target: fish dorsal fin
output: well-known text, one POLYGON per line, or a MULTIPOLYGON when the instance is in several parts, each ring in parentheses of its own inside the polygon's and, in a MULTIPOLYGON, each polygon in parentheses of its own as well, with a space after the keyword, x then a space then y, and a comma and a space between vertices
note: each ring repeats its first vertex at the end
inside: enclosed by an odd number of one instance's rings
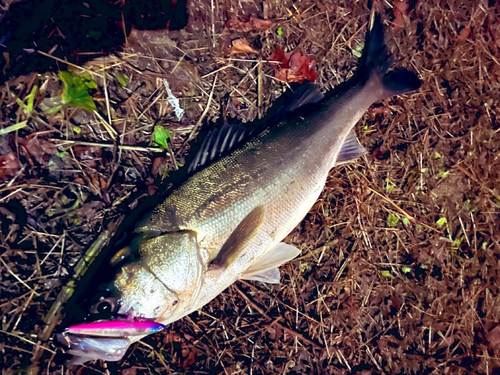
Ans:
POLYGON ((292 93, 286 100, 284 105, 277 110, 270 120, 260 126, 249 126, 248 128, 241 123, 230 124, 225 121, 220 129, 210 131, 204 139, 200 148, 188 168, 188 174, 192 174, 232 151, 243 142, 247 140, 268 124, 275 123, 302 107, 308 104, 316 103, 325 97, 317 85, 308 82, 303 84, 292 93))
POLYGON ((228 238, 211 264, 211 268, 225 268, 241 255, 241 253, 249 242, 254 238, 263 222, 265 217, 265 207, 261 205, 253 209, 238 225, 228 238))
POLYGON ((354 160, 367 153, 367 150, 361 145, 357 139, 354 129, 352 129, 347 136, 336 159, 335 166, 336 166, 348 163, 354 160))
MULTIPOLYGON (((270 250, 263 256, 260 258, 245 271, 241 277, 242 279, 263 281, 264 280, 274 280, 277 282, 271 282, 274 283, 279 282, 279 270, 277 274, 278 280, 276 281, 276 275, 277 267, 293 259, 300 254, 300 250, 294 246, 282 242, 278 244, 270 250), (271 270, 276 269, 276 272, 271 270)), ((264 281, 269 282, 271 281, 264 281)))
POLYGON ((324 94, 320 90, 319 86, 315 84, 310 82, 306 82, 297 88, 290 96, 286 101, 284 105, 273 115, 272 121, 280 120, 290 114, 294 112, 305 105, 312 104, 316 103, 320 101, 324 98, 324 94))
POLYGON ((201 169, 218 158, 222 155, 227 153, 232 150, 244 140, 248 139, 253 133, 240 123, 235 124, 231 124, 224 122, 223 126, 219 129, 210 131, 204 139, 201 146, 190 165, 188 169, 188 174, 191 174, 201 169))

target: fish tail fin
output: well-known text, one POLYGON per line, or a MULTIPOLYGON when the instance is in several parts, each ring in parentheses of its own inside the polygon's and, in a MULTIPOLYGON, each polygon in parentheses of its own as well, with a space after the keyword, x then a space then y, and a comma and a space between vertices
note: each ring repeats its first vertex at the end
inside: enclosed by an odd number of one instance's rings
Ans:
POLYGON ((385 42, 384 28, 380 14, 378 14, 372 11, 369 24, 369 30, 366 37, 364 50, 361 59, 357 73, 358 78, 363 84, 373 83, 378 87, 382 86, 381 99, 410 92, 416 90, 421 86, 421 82, 415 73, 403 68, 399 68, 391 71, 389 69, 392 63, 392 57, 385 42))

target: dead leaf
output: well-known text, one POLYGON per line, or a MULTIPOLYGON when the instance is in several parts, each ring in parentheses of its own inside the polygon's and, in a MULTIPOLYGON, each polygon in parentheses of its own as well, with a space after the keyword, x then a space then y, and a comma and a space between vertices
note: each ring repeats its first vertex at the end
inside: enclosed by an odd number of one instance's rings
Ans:
POLYGON ((183 349, 182 351, 182 355, 185 356, 187 350, 187 353, 188 351, 187 358, 182 362, 182 366, 185 370, 186 369, 190 367, 194 364, 196 363, 196 350, 187 349, 183 349))
POLYGON ((56 152, 56 146, 51 142, 47 140, 42 138, 38 138, 37 134, 33 134, 19 140, 19 144, 22 145, 27 154, 34 158, 40 165, 47 167, 49 162, 51 158, 56 152))
POLYGON ((272 26, 273 22, 272 20, 268 20, 260 19, 251 15, 247 20, 242 20, 238 18, 234 17, 228 19, 225 25, 227 28, 244 32, 264 30, 268 29, 272 26))
POLYGON ((273 66, 275 70, 275 76, 276 78, 286 82, 296 82, 301 83, 306 80, 313 82, 317 79, 318 75, 316 69, 316 64, 314 60, 307 56, 297 51, 285 52, 278 47, 275 52, 268 58, 268 61, 276 62, 273 66))
POLYGON ((236 39, 231 42, 231 47, 230 52, 231 54, 246 53, 258 54, 258 52, 251 47, 248 41, 244 38, 238 38, 240 39, 236 39))
POLYGON ((486 335, 486 337, 489 342, 491 347, 493 347, 499 344, 500 342, 500 325, 497 325, 497 326, 490 330, 486 335))
POLYGON ((372 106, 369 108, 369 112, 374 115, 390 115, 392 112, 391 108, 387 106, 383 105, 380 105, 376 106, 372 106))
POLYGON ((167 165, 167 158, 163 157, 155 157, 157 158, 153 159, 151 171, 153 176, 155 176, 159 174, 163 174, 167 165))
POLYGON ((392 10, 393 11, 394 19, 392 23, 392 26, 395 31, 399 31, 403 29, 404 29, 405 26, 404 17, 407 16, 408 11, 409 7, 409 2, 406 0, 402 0, 400 1, 396 1, 394 2, 394 6, 392 10))
POLYGON ((0 180, 5 180, 13 176, 21 169, 21 165, 16 153, 12 151, 4 155, 0 155, 0 180))
POLYGON ((459 44, 461 44, 465 42, 469 37, 471 33, 471 28, 469 27, 465 27, 463 28, 462 28, 458 35, 457 40, 459 44))

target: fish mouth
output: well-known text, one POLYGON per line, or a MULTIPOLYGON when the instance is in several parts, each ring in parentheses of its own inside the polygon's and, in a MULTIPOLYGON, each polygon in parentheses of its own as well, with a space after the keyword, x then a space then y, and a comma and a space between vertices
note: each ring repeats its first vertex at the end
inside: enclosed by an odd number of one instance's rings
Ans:
POLYGON ((130 345, 145 336, 151 334, 161 331, 166 326, 149 319, 138 319, 134 320, 124 319, 118 319, 114 320, 106 320, 80 324, 68 327, 64 332, 56 334, 56 339, 63 347, 65 353, 68 357, 66 364, 72 366, 80 365, 86 362, 94 360, 117 361, 122 359, 130 345))
POLYGON ((122 359, 132 342, 129 338, 97 337, 73 334, 66 332, 56 334, 57 341, 65 347, 64 350, 67 356, 66 365, 71 366, 77 366, 93 360, 118 361, 122 359))

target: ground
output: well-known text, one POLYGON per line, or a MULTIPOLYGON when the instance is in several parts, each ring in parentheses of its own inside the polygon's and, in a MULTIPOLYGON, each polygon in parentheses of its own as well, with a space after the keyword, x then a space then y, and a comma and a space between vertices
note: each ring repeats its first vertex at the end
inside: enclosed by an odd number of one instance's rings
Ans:
POLYGON ((91 112, 62 102, 63 83, 56 73, 37 72, 10 78, 1 86, 0 191, 0 249, 1 373, 23 373, 34 358, 40 358, 40 373, 113 374, 169 373, 216 374, 410 374, 500 374, 500 229, 500 156, 500 106, 500 10, 495 1, 382 2, 378 4, 390 34, 396 64, 416 72, 424 83, 418 92, 386 100, 372 107, 355 129, 368 154, 356 162, 332 170, 323 193, 302 223, 284 240, 301 248, 301 256, 282 267, 282 284, 274 286, 253 282, 237 282, 204 308, 134 345, 119 363, 95 362, 69 370, 54 362, 54 343, 39 341, 37 334, 44 328, 43 318, 71 273, 74 264, 102 231, 104 220, 118 219, 122 213, 118 208, 126 199, 157 195, 162 178, 185 163, 189 140, 219 116, 221 105, 231 98, 227 113, 246 122, 262 115, 287 85, 275 78, 275 68, 266 59, 279 47, 286 51, 297 50, 315 60, 319 75, 316 81, 325 91, 352 75, 370 14, 366 2, 336 1, 189 1, 187 27, 177 31, 130 31, 120 53, 79 65, 56 62, 58 68, 86 74, 97 110, 91 112), (269 26, 228 25, 226 21, 251 17, 273 20, 269 26), (171 137, 164 145, 168 151, 151 141, 155 126, 170 129, 171 137), (169 100, 164 79, 186 113, 179 121, 169 100), (254 52, 240 54, 230 48, 238 38, 245 38, 254 52))

